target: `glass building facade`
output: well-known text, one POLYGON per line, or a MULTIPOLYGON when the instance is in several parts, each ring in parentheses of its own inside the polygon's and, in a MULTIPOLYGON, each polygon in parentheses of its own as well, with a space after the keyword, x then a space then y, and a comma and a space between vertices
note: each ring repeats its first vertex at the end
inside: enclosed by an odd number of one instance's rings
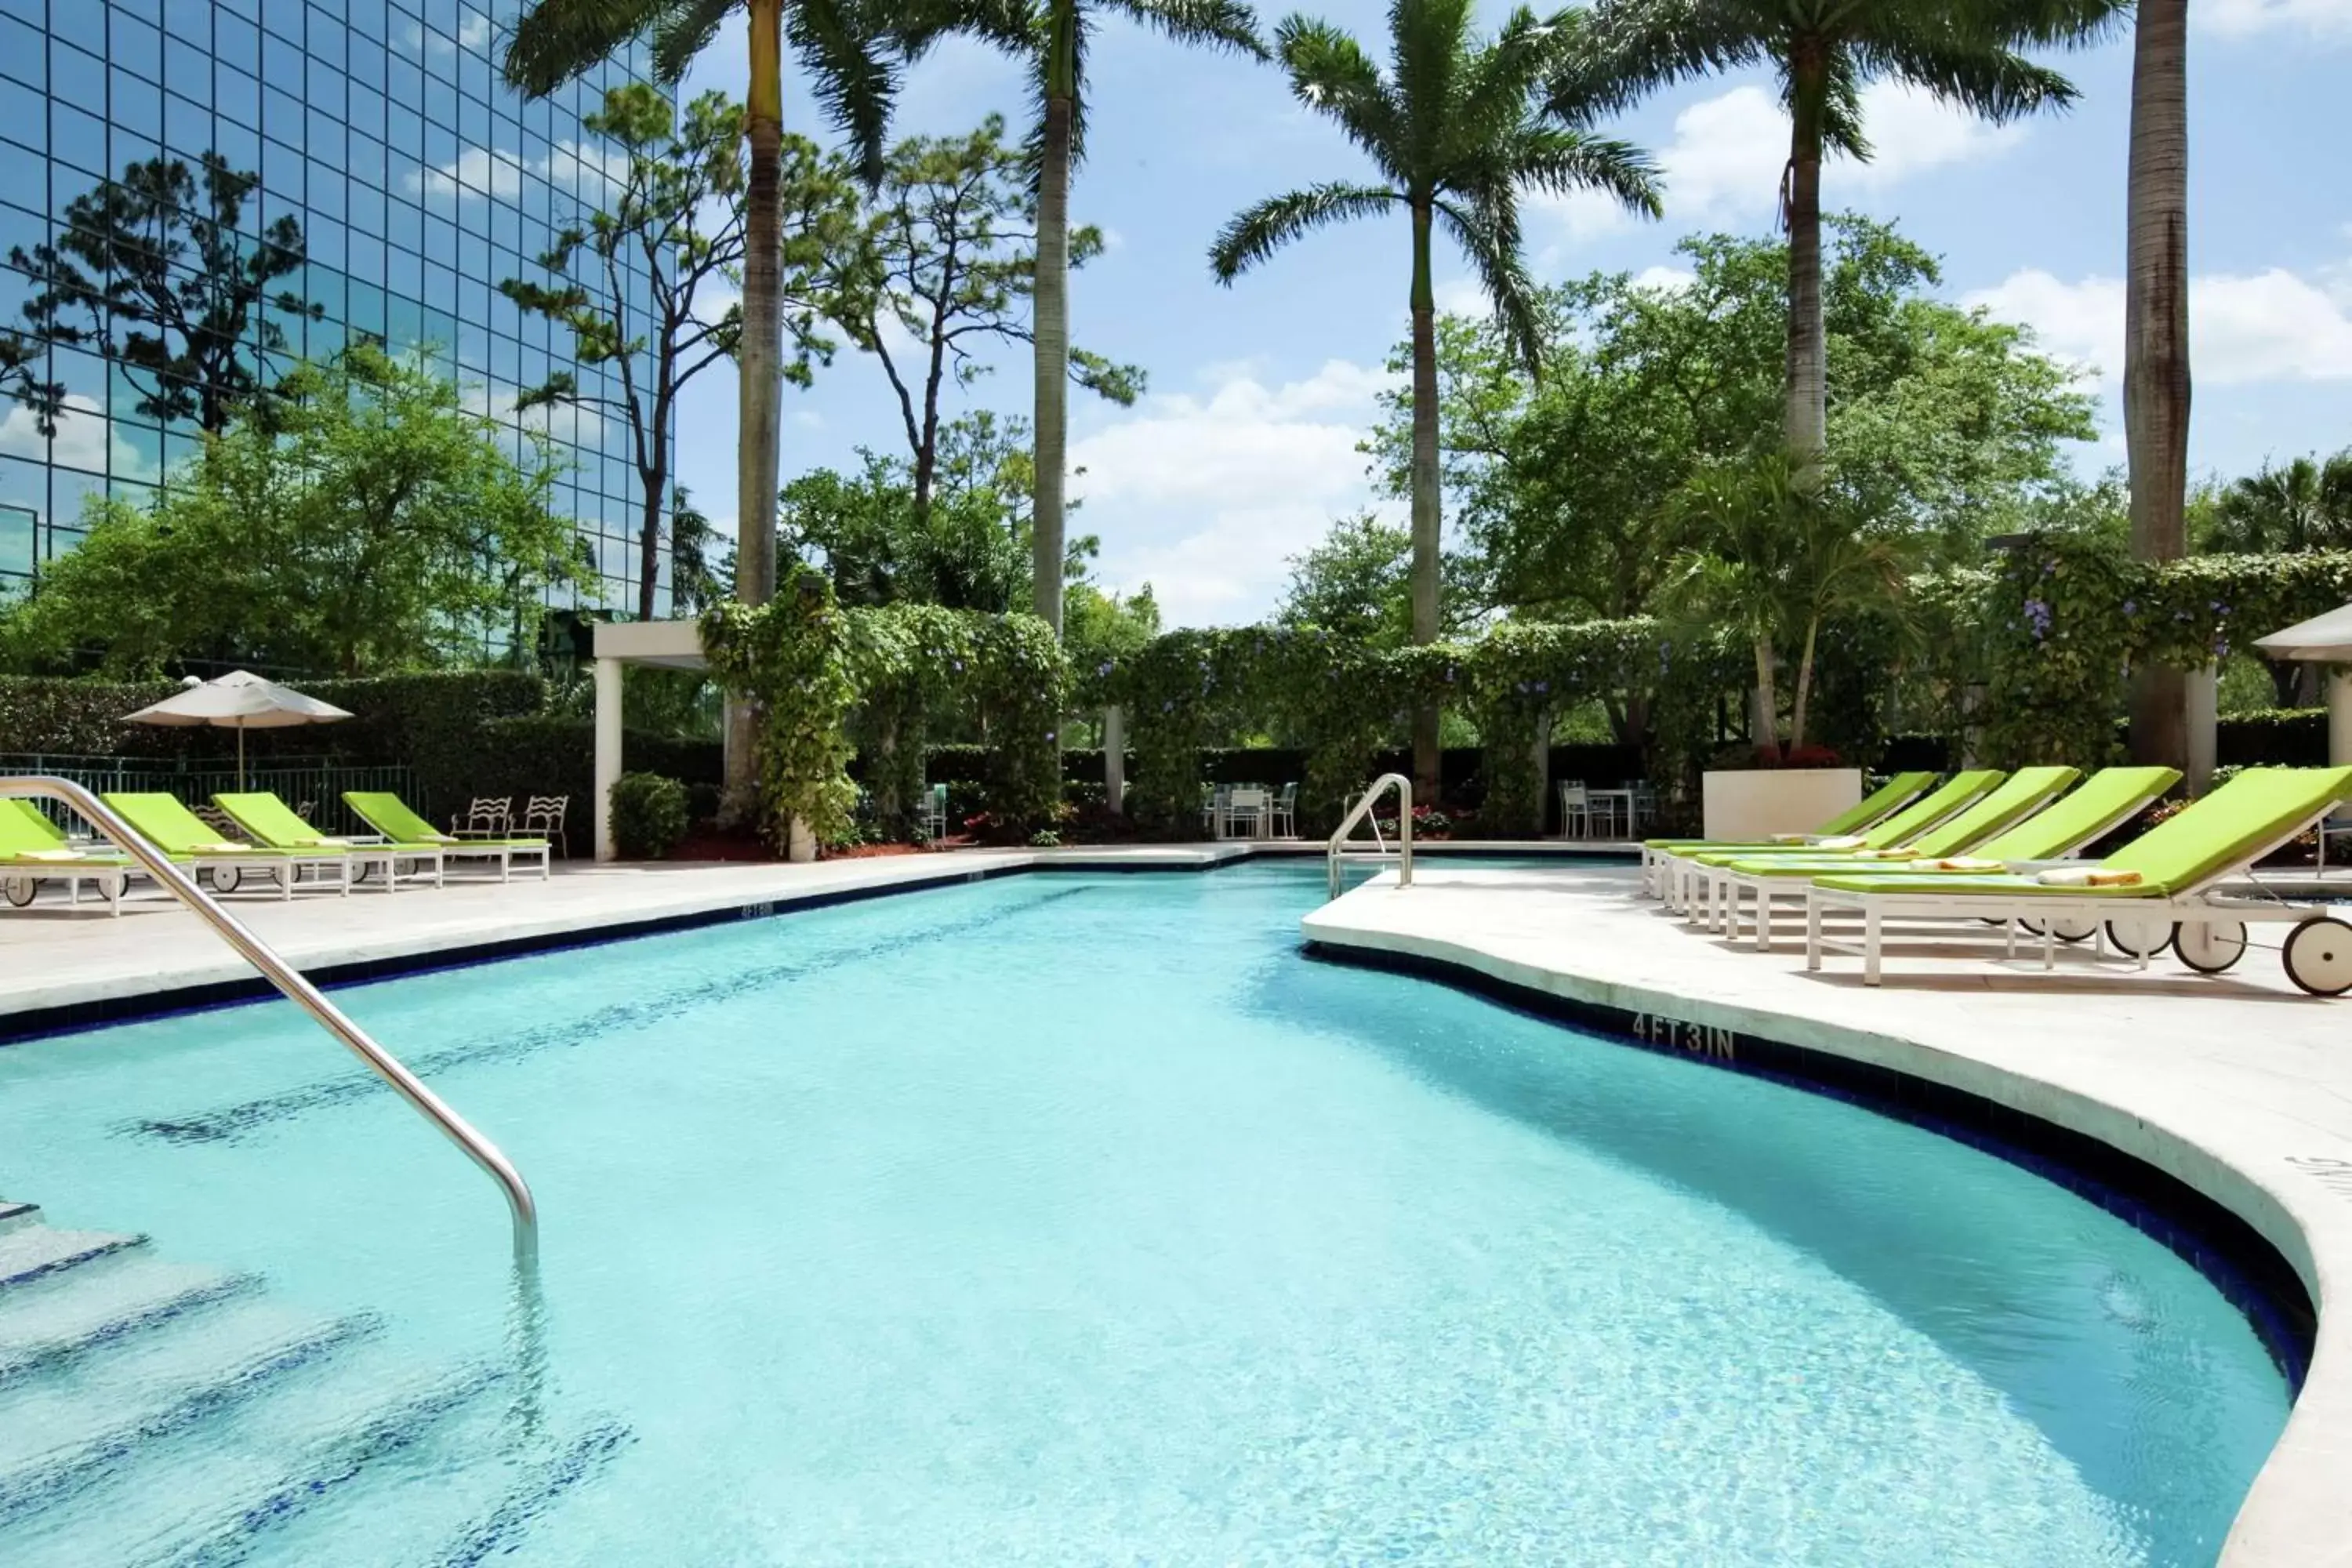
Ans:
MULTIPOLYGON (((638 489, 625 421, 575 405, 515 414, 516 393, 572 369, 585 398, 617 393, 618 374, 572 363, 569 332, 518 310, 497 289, 507 277, 542 278, 531 261, 603 188, 598 149, 579 127, 609 87, 649 75, 640 51, 539 102, 525 102, 500 84, 496 54, 522 0, 0 0, 0 259, 54 240, 68 204, 141 161, 179 160, 196 174, 208 151, 260 181, 238 225, 256 235, 285 216, 301 226, 308 264, 271 288, 298 293, 319 315, 269 311, 290 356, 325 357, 364 334, 400 351, 424 347, 520 441, 525 426, 550 435, 566 471, 556 500, 591 545, 607 607, 631 614, 636 602, 638 489)), ((197 433, 141 417, 139 375, 79 347, 45 344, 29 372, 63 386, 67 399, 54 436, 44 436, 32 411, 8 401, 0 426, 0 592, 22 588, 79 540, 85 498, 103 492, 140 500, 197 446, 197 433)), ((0 266, 0 321, 21 328, 37 286, 24 272, 0 266)))

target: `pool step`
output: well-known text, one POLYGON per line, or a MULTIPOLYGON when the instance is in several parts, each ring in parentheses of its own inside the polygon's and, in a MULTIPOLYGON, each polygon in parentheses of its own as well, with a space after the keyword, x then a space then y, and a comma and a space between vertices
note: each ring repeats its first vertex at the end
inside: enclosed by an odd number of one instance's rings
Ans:
POLYGON ((48 1275, 86 1264, 95 1259, 146 1244, 144 1236, 88 1231, 59 1230, 37 1222, 22 1224, 0 1236, 0 1292, 8 1291, 48 1275))
MULTIPOLYGON (((391 1458, 338 1509, 317 1511, 271 1543, 272 1561, 336 1564, 336 1568, 468 1568, 512 1552, 565 1495, 603 1470, 631 1441, 632 1432, 617 1420, 590 1420, 579 1426, 525 1423, 503 1402, 484 1400, 425 1443, 391 1458), (387 1519, 402 1521, 397 1533, 383 1528, 387 1519)), ((224 1559, 207 1559, 173 1568, 220 1568, 224 1559)))
POLYGON ((0 1236, 4 1236, 14 1230, 28 1226, 36 1222, 39 1212, 38 1205, 33 1204, 0 1199, 0 1236))
POLYGON ((110 1343, 152 1330, 215 1303, 257 1291, 262 1283, 257 1275, 229 1275, 212 1268, 171 1262, 133 1251, 111 1254, 83 1268, 50 1275, 12 1291, 0 1316, 0 1388, 45 1368, 58 1365, 110 1343))
POLYGON ((221 1568, 257 1558, 276 1563, 472 1563, 509 1552, 555 1503, 612 1458, 631 1436, 618 1422, 543 1420, 503 1361, 471 1364, 415 1355, 369 1312, 330 1317, 275 1300, 262 1279, 158 1258, 142 1236, 50 1228, 29 1205, 3 1205, 0 1215, 20 1210, 0 1233, 0 1563, 9 1568, 221 1568))
POLYGON ((287 1528, 316 1511, 332 1509, 385 1463, 476 1405, 500 1406, 501 1373, 485 1366, 424 1372, 383 1345, 291 1379, 286 1391, 172 1456, 168 1463, 123 1468, 81 1499, 78 1507, 53 1512, 5 1540, 10 1568, 62 1568, 90 1563, 214 1568, 244 1562, 287 1528))
POLYGON ((227 1415, 270 1391, 276 1382, 377 1331, 377 1321, 363 1315, 323 1321, 256 1302, 236 1304, 207 1315, 205 1332, 152 1337, 29 1381, 0 1408, 0 1526, 67 1500, 106 1479, 118 1467, 141 1461, 147 1450, 227 1415))

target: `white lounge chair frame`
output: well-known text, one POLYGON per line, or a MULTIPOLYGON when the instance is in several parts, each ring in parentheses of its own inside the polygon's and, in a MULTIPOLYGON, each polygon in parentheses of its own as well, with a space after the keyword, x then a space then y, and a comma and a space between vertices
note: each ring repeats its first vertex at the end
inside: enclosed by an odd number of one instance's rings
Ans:
MULTIPOLYGON (((1981 927, 1990 921, 2005 931, 2004 958, 2014 957, 2020 924, 2039 921, 2044 971, 2055 969, 2059 924, 2070 920, 2091 926, 2096 952, 2104 955, 2105 921, 2153 919, 2176 927, 2266 922, 2300 922, 2330 913, 2328 907, 2276 899, 2221 899, 2214 892, 2223 882, 2248 877, 2260 859, 2316 826, 2328 814, 2322 810, 2303 820, 2179 893, 2164 897, 2114 895, 2102 898, 1956 891, 1950 894, 1886 893, 1824 888, 1817 881, 1806 885, 1806 968, 1822 971, 1826 953, 1861 957, 1865 985, 1882 984, 1885 923, 1890 920, 1981 927), (1824 928, 1832 914, 1858 914, 1863 927, 1860 942, 1832 938, 1824 928)), ((2016 863, 2021 872, 2085 862, 2016 863)), ((2161 942, 2145 945, 2136 955, 2143 971, 2161 942)))

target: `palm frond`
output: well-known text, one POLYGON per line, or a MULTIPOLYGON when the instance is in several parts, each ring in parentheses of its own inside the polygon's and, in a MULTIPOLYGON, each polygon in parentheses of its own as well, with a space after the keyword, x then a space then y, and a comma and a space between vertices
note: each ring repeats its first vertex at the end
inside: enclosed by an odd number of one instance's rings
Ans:
POLYGON ((650 32, 677 5, 677 0, 538 0, 515 23, 500 67, 507 83, 529 98, 542 97, 581 75, 635 38, 650 32))
POLYGON ((893 39, 890 0, 798 0, 790 12, 787 34, 810 77, 814 96, 836 126, 845 133, 867 186, 877 186, 883 171, 886 135, 902 58, 893 39))
POLYGON ((1403 142, 1412 163, 1427 165, 1443 156, 1444 136, 1462 90, 1461 74, 1468 58, 1473 0, 1392 0, 1390 14, 1395 99, 1404 113, 1403 142))
POLYGON ((1266 199, 1239 214, 1223 227, 1210 249, 1210 265, 1217 281, 1229 285, 1242 272, 1271 256, 1287 243, 1329 225, 1375 215, 1404 200, 1402 194, 1388 188, 1334 182, 1266 199))
POLYGON ((1543 330, 1537 287, 1525 267, 1515 199, 1507 184, 1485 203, 1465 204, 1441 199, 1433 205, 1437 214, 1470 261, 1494 309, 1496 322, 1516 357, 1531 376, 1540 377, 1543 364, 1543 330))
POLYGON ((1757 0, 1606 0, 1589 13, 1577 52, 1556 82, 1547 104, 1548 111, 1574 124, 1580 116, 1621 110, 1651 89, 1696 79, 1772 63, 1788 16, 1787 6, 1757 0))
POLYGON ((1257 33, 1255 9, 1239 0, 1097 0, 1139 23, 1154 28, 1172 41, 1191 45, 1222 47, 1261 61, 1270 57, 1257 33))
POLYGON ((1528 117, 1530 100, 1566 59, 1580 26, 1573 12, 1545 20, 1523 5, 1510 16, 1492 41, 1467 53, 1458 101, 1448 117, 1448 151, 1478 148, 1514 132, 1528 117))
POLYGON ((1327 23, 1295 15, 1286 18, 1277 27, 1276 52, 1289 74, 1292 91, 1301 103, 1337 121, 1351 141, 1393 175, 1403 131, 1403 113, 1374 60, 1349 34, 1327 23))
POLYGON ((1658 166, 1646 152, 1631 142, 1564 127, 1540 126, 1525 132, 1507 154, 1512 171, 1519 182, 1551 195, 1566 195, 1580 189, 1598 190, 1611 196, 1631 211, 1654 219, 1663 216, 1658 166))
POLYGON ((1948 103, 1999 124, 2043 110, 2069 106, 2079 94, 2068 78, 2008 49, 1947 34, 1916 37, 1885 36, 1857 39, 1850 47, 1859 68, 1865 73, 1911 82, 1948 103))
POLYGON ((663 81, 674 85, 682 79, 692 61, 713 39, 728 14, 738 8, 741 0, 668 0, 665 13, 652 31, 656 75, 663 81))

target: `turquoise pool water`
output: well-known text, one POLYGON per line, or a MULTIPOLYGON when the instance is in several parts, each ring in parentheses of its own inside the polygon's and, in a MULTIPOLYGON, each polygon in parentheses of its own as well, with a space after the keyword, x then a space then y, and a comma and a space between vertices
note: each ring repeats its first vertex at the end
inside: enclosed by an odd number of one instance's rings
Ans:
POLYGON ((2243 1319, 2175 1254, 2094 1206, 2000 1160, 1839 1102, 1577 1034, 1425 982, 1311 963, 1297 952, 1297 917, 1320 900, 1320 866, 1169 876, 1016 878, 352 988, 344 1005, 507 1148, 535 1184, 545 1218, 546 1364, 537 1394, 507 1365, 506 1215, 491 1185, 282 1003, 176 1017, 0 1048, 0 1193, 42 1201, 53 1223, 150 1233, 147 1261, 235 1281, 220 1298, 11 1372, 6 1293, 0 1293, 0 1563, 947 1564, 1214 1563, 2098 1564, 2209 1563, 2286 1414, 2288 1392, 2243 1319))

